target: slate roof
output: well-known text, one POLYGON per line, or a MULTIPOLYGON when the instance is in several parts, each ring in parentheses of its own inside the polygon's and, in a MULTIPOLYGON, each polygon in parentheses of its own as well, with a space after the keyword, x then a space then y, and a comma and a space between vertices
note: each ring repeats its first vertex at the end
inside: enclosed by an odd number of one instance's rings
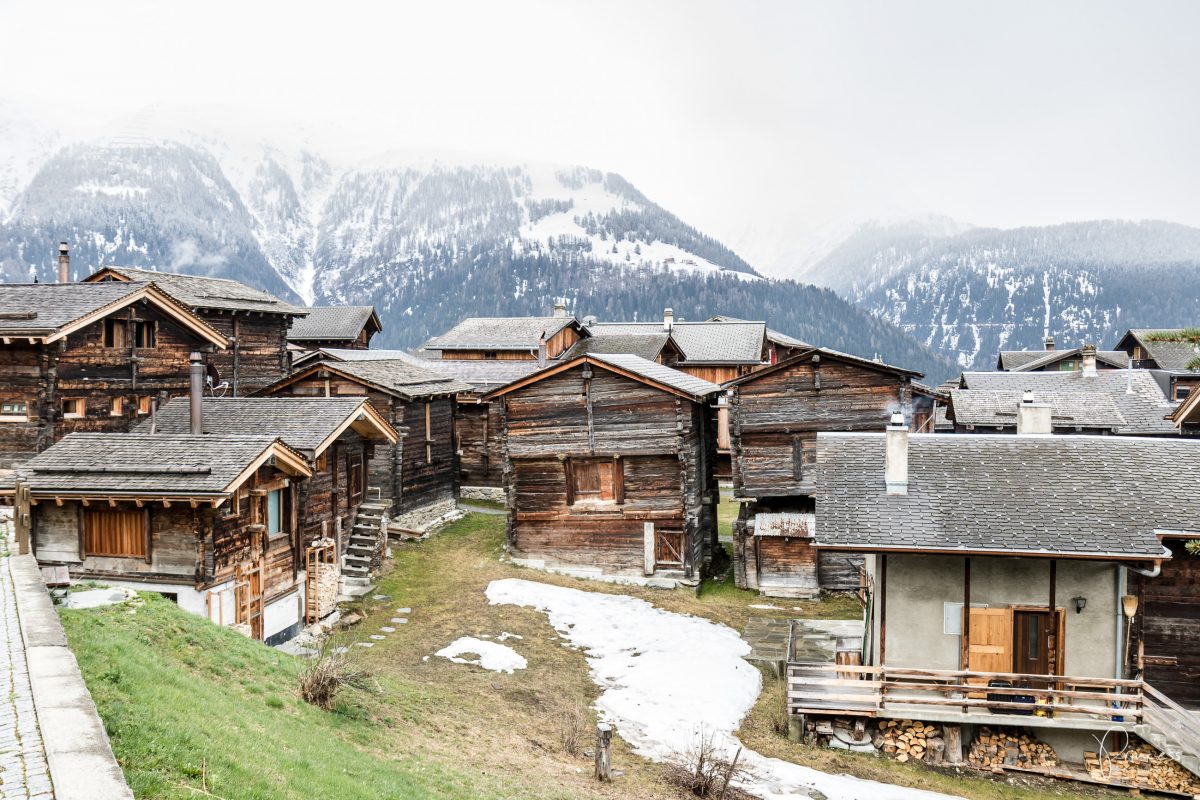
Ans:
POLYGON ((406 399, 453 394, 472 391, 472 386, 466 382, 402 360, 360 360, 358 361, 329 362, 309 367, 259 391, 259 394, 269 394, 275 386, 286 383, 296 375, 322 366, 345 374, 386 392, 400 396, 406 399))
MULTIPOLYGON (((825 348, 810 348, 769 366, 761 368, 725 382, 724 386, 729 387, 749 383, 778 371, 789 369, 794 365, 808 362, 815 356, 837 360, 861 366, 865 368, 886 372, 909 378, 922 377, 922 373, 885 363, 825 348)), ((934 392, 927 387, 923 387, 927 391, 934 392)))
POLYGON ((72 283, 26 284, 0 284, 0 334, 17 334, 48 335, 84 316, 111 304, 115 304, 146 286, 144 282, 133 283, 89 284, 72 283))
MULTIPOLYGON (((1007 371, 1035 371, 1070 358, 1080 358, 1081 348, 1073 349, 1046 351, 1001 351, 998 363, 999 369, 1007 371)), ((1128 354, 1122 351, 1097 351, 1097 361, 1114 368, 1127 368, 1129 359, 1128 354)))
POLYGON ((569 359, 582 355, 602 353, 613 354, 632 354, 648 360, 656 360, 670 339, 670 335, 663 331, 632 334, 611 334, 587 337, 576 343, 562 358, 569 359))
POLYGON ((353 341, 358 337, 365 327, 374 321, 373 327, 376 331, 383 330, 373 306, 341 306, 315 307, 307 308, 307 316, 297 318, 292 321, 287 337, 288 341, 339 340, 353 341))
POLYGON ((1155 361, 1160 369, 1176 372, 1189 372, 1187 365, 1194 359, 1200 357, 1200 344, 1187 341, 1155 341, 1150 338, 1155 335, 1167 335, 1178 334, 1182 329, 1130 329, 1126 336, 1132 335, 1147 352, 1150 358, 1155 361))
MULTIPOLYGON (((812 348, 816 346, 783 333, 767 327, 766 330, 766 338, 770 341, 791 348, 812 348)), ((748 321, 739 318, 726 315, 714 315, 707 320, 710 322, 744 322, 748 321)))
POLYGON ((72 433, 25 464, 22 472, 28 475, 27 483, 34 492, 145 494, 177 496, 220 495, 231 482, 278 440, 269 435, 242 436, 121 433, 72 433))
POLYGON ((1200 508, 1193 500, 1200 475, 1200 441, 1092 436, 1046 436, 910 434, 908 438, 909 478, 907 495, 887 495, 884 483, 885 434, 819 434, 817 442, 817 546, 869 551, 906 550, 1107 557, 1147 559, 1165 555, 1155 531, 1200 532, 1200 508))
MULTIPOLYGON (((766 333, 765 322, 747 321, 714 321, 692 322, 674 322, 669 333, 683 353, 685 361, 690 364, 762 364, 766 333)), ((652 332, 665 332, 662 322, 640 323, 597 323, 588 327, 589 332, 596 336, 627 335, 640 335, 652 332)))
POLYGON ((303 362, 308 364, 315 360, 337 362, 383 361, 398 361, 463 381, 480 393, 505 385, 538 370, 537 362, 532 360, 429 359, 423 358, 401 350, 375 349, 360 350, 355 349, 322 348, 309 355, 303 362))
MULTIPOLYGON (((324 398, 258 397, 252 398, 205 398, 202 402, 204 433, 214 435, 267 435, 280 438, 291 448, 311 454, 351 418, 359 414, 366 400, 360 397, 324 398)), ((190 405, 187 397, 173 399, 158 409, 153 423, 159 434, 187 434, 190 430, 190 405)), ((146 418, 133 430, 137 433, 149 433, 152 421, 146 418)))
POLYGON ((107 271, 134 281, 152 281, 165 292, 192 309, 204 308, 228 310, 239 310, 296 316, 302 316, 308 313, 307 308, 292 305, 264 291, 256 289, 234 280, 155 271, 124 267, 106 267, 102 271, 107 271))
POLYGON ((686 373, 631 354, 591 354, 587 357, 602 363, 611 365, 640 376, 654 382, 670 387, 699 399, 721 391, 721 386, 686 373))
POLYGON ((573 316, 549 317, 467 318, 442 335, 432 338, 421 347, 426 350, 457 350, 468 349, 537 351, 542 333, 549 339, 566 327, 578 324, 573 316))
POLYGON ((1160 385, 1148 370, 1104 370, 1091 377, 1078 372, 964 372, 961 379, 968 392, 952 391, 952 417, 961 424, 1016 427, 1016 406, 1025 390, 1033 390, 1036 401, 1052 404, 1052 424, 1061 427, 1110 427, 1114 433, 1126 435, 1168 435, 1177 433, 1174 425, 1164 417, 1172 412, 1177 404, 1167 399, 1160 385), (977 389, 989 393, 974 400, 977 389), (1004 412, 1008 409, 1012 409, 1011 417, 1004 412))

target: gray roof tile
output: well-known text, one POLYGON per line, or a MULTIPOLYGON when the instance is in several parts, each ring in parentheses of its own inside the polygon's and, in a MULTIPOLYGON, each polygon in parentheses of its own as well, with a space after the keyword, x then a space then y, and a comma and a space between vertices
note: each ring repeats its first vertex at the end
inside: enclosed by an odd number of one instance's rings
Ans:
POLYGON ((670 387, 699 399, 704 398, 721 391, 721 387, 717 385, 686 373, 631 354, 598 354, 592 353, 588 358, 637 374, 647 379, 670 387))
POLYGON ((423 345, 424 350, 445 350, 480 349, 536 351, 539 346, 539 340, 542 335, 549 339, 566 327, 577 323, 574 317, 555 317, 467 318, 442 335, 432 338, 423 345))
POLYGON ((569 359, 582 355, 602 353, 613 354, 632 354, 652 361, 657 359, 670 339, 670 335, 664 331, 630 334, 608 334, 584 338, 574 345, 562 358, 569 359))
POLYGON ((1200 343, 1180 339, 1175 342, 1169 339, 1181 333, 1183 329, 1132 329, 1128 333, 1133 335, 1156 363, 1160 369, 1179 372, 1190 371, 1187 366, 1194 360, 1200 358, 1200 343))
MULTIPOLYGON (((689 322, 674 322, 670 334, 683 353, 686 362, 698 364, 762 364, 767 325, 763 322, 747 321, 717 321, 689 322)), ((661 322, 640 323, 599 323, 589 326, 588 330, 595 336, 620 335, 636 335, 654 332, 665 332, 661 322)))
POLYGON ((234 280, 181 274, 124 267, 107 267, 108 270, 134 281, 151 281, 177 300, 192 309, 207 308, 216 309, 258 311, 275 314, 302 315, 308 313, 307 308, 292 305, 264 291, 256 289, 234 280))
POLYGON ((116 303, 147 286, 145 282, 92 284, 83 283, 49 284, 0 284, 0 333, 48 334, 108 305, 116 303))
POLYGON ((356 307, 352 306, 332 306, 330 307, 309 307, 307 316, 297 318, 292 321, 287 338, 291 341, 334 340, 355 340, 376 314, 373 306, 356 307))

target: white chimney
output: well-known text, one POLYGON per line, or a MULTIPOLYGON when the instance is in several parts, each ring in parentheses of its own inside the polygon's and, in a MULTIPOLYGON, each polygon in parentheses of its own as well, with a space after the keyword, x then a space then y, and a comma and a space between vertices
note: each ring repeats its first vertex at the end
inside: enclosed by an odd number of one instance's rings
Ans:
POLYGON ((1082 375, 1085 377, 1097 377, 1097 347, 1093 344, 1084 344, 1081 351, 1082 369, 1082 375))
POLYGON ((1048 435, 1052 433, 1052 410, 1049 404, 1035 402, 1034 392, 1026 390, 1018 407, 1017 430, 1018 435, 1048 435))
POLYGON ((886 491, 888 495, 906 495, 908 486, 908 442, 909 430, 902 414, 898 412, 891 415, 890 424, 886 427, 885 478, 886 491))
POLYGON ((669 331, 673 330, 674 320, 673 310, 670 308, 665 308, 663 314, 663 328, 665 331, 669 331))
POLYGON ((553 309, 553 317, 567 317, 567 307, 565 302, 559 301, 554 304, 553 309))
POLYGON ((1044 341, 1044 347, 1047 352, 1051 352, 1055 350, 1055 342, 1052 336, 1047 336, 1044 341))

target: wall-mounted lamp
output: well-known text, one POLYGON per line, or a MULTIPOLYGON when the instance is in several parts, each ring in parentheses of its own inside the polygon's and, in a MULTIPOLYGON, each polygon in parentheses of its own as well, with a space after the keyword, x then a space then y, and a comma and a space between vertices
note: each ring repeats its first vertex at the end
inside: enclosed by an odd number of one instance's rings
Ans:
POLYGON ((1081 596, 1077 596, 1073 598, 1074 606, 1077 614, 1082 612, 1085 608, 1087 603, 1086 597, 1081 596))

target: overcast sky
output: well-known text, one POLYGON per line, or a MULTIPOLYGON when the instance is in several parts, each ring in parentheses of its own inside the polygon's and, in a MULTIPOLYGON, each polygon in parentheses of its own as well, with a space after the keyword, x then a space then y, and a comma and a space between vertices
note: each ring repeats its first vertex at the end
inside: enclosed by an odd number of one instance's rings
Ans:
POLYGON ((299 124, 342 158, 354 159, 382 149, 429 146, 593 166, 622 173, 653 199, 773 272, 782 272, 818 241, 858 219, 934 213, 981 225, 1010 226, 1096 218, 1162 218, 1200 226, 1200 2, 797 2, 420 2, 43 2, 0 1, 0 95, 55 101, 93 124, 162 101, 229 115, 234 108, 242 123, 291 131, 299 124))

